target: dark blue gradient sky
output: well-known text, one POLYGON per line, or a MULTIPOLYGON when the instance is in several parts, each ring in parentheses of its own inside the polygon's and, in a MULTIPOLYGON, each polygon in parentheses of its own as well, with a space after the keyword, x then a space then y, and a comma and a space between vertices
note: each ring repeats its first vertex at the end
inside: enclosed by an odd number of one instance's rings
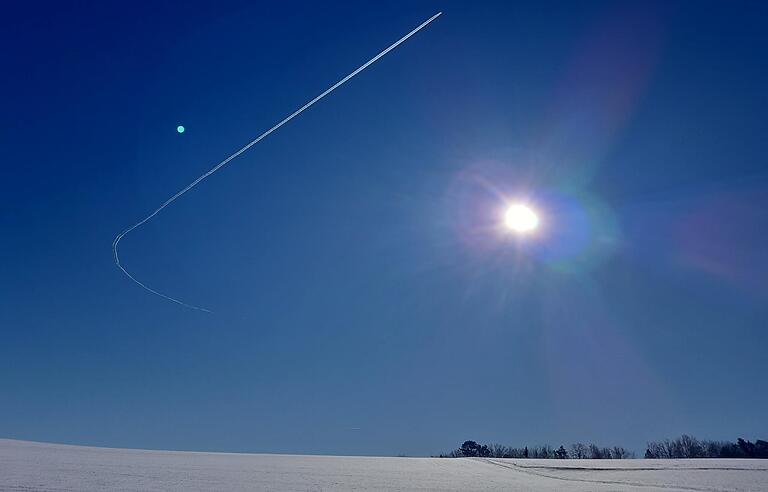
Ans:
POLYGON ((451 449, 465 439, 520 444, 566 444, 579 440, 641 449, 646 440, 686 433, 720 439, 767 437, 768 185, 766 5, 760 2, 563 2, 429 2, 209 2, 64 2, 6 5, 1 20, 0 216, 0 437, 124 447, 336 454, 430 454, 451 449), (124 264, 149 285, 216 312, 196 313, 150 295, 122 276, 111 260, 112 238, 205 171, 440 9, 445 13, 435 23, 211 178, 121 243, 124 264), (537 236, 518 241, 498 232, 499 208, 511 197, 522 197, 537 205, 545 225, 537 236))

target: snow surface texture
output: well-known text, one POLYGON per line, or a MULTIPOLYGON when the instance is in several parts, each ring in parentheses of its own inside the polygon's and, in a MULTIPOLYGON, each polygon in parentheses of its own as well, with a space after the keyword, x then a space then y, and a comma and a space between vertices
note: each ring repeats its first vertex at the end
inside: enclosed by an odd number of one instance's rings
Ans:
POLYGON ((209 453, 135 450, 59 445, 0 439, 0 490, 23 491, 99 490, 186 491, 217 491, 264 490, 284 491, 359 490, 397 490, 486 491, 497 490, 590 491, 691 491, 768 491, 768 462, 763 460, 717 459, 681 460, 539 460, 465 458, 461 459, 314 456, 288 455, 209 453))

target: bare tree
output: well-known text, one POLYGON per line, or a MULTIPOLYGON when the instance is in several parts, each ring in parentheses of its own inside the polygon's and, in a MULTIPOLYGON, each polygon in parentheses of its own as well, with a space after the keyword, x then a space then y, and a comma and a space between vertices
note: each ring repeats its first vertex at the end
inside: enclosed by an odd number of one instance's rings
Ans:
POLYGON ((499 444, 491 444, 489 446, 490 456, 497 458, 508 458, 510 453, 510 449, 506 446, 499 444))
POLYGON ((703 457, 704 451, 702 446, 698 439, 685 434, 676 440, 679 444, 680 457, 685 458, 698 458, 703 457))
POLYGON ((604 459, 605 457, 603 454, 603 450, 593 443, 589 443, 589 449, 588 453, 590 458, 593 459, 604 459))
POLYGON ((624 448, 620 446, 614 446, 611 451, 612 457, 614 459, 626 459, 630 457, 630 453, 624 448))
POLYGON ((571 452, 570 454, 572 458, 579 459, 583 459, 587 458, 588 454, 588 448, 582 443, 576 443, 571 446, 571 452))

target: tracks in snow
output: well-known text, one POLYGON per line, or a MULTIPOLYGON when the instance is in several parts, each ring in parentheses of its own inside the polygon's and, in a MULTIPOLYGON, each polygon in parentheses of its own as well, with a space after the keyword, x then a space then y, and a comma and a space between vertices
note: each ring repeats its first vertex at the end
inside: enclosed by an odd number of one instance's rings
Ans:
MULTIPOLYGON (((541 469, 566 470, 575 471, 610 471, 614 469, 606 468, 581 468, 559 467, 545 467, 541 466, 531 467, 526 467, 518 465, 512 462, 506 463, 487 458, 476 458, 476 460, 493 465, 523 473, 536 476, 569 482, 578 482, 608 485, 617 485, 638 487, 656 489, 687 490, 701 492, 724 492, 723 489, 692 487, 681 485, 651 484, 631 481, 609 480, 604 480, 581 478, 571 478, 548 474, 530 469, 530 468, 541 469)), ((651 468, 632 469, 626 468, 624 469, 616 469, 617 471, 642 470, 659 470, 658 468, 650 469, 651 468)))

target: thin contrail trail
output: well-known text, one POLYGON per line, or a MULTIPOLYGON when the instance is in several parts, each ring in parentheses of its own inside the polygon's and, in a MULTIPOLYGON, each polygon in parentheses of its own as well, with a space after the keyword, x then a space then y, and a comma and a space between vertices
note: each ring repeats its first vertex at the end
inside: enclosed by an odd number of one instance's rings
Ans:
POLYGON ((112 247, 116 265, 127 277, 144 289, 163 298, 189 308, 207 312, 211 310, 189 304, 153 289, 137 279, 122 266, 118 253, 118 246, 123 237, 148 221, 173 202, 212 174, 278 129, 375 62, 394 49, 437 18, 443 12, 438 12, 407 34, 314 98, 275 125, 271 128, 225 159, 168 199, 150 214, 138 222, 126 229, 115 237, 112 247))

